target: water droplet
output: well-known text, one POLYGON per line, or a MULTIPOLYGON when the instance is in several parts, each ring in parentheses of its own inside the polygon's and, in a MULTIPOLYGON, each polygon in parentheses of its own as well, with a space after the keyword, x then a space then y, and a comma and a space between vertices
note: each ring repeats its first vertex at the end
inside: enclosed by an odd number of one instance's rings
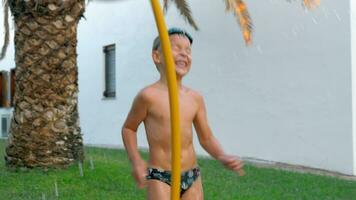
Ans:
POLYGON ((328 9, 324 7, 322 10, 323 12, 325 17, 328 18, 329 14, 329 13, 328 9))
POLYGON ((297 36, 297 31, 294 29, 292 29, 292 32, 294 36, 297 36))
POLYGON ((336 10, 333 10, 334 13, 336 17, 339 21, 341 21, 341 17, 340 16, 336 10))
POLYGON ((84 176, 82 163, 80 162, 78 162, 78 166, 80 175, 82 178, 84 176))
POLYGON ((57 181, 56 179, 54 183, 55 189, 55 196, 58 197, 59 197, 58 186, 57 185, 57 181))
POLYGON ((312 16, 312 20, 314 24, 318 24, 317 20, 313 17, 312 16))
POLYGON ((94 163, 92 157, 90 157, 90 169, 93 170, 94 170, 94 163))
POLYGON ((258 46, 256 47, 259 53, 262 54, 263 54, 263 50, 262 50, 260 45, 256 45, 258 46))

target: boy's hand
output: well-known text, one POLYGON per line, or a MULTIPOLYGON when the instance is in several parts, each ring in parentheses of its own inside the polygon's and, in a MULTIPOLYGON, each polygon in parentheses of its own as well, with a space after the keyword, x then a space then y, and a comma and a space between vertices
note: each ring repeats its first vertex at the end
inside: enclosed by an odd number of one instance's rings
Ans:
POLYGON ((243 169, 243 161, 234 156, 230 155, 223 155, 218 158, 218 159, 225 167, 233 171, 237 172, 240 176, 244 176, 245 174, 245 173, 243 169))
POLYGON ((145 162, 146 161, 140 161, 138 162, 133 164, 132 174, 136 182, 136 186, 140 189, 144 189, 142 188, 146 187, 147 182, 146 177, 148 174, 147 170, 147 166, 145 162))

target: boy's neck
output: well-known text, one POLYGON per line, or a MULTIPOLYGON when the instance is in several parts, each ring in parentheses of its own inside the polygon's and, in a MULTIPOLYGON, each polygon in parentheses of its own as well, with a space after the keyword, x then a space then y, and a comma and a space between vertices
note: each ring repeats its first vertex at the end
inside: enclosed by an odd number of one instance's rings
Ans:
MULTIPOLYGON (((159 81, 160 83, 166 86, 169 84, 167 84, 167 80, 166 76, 161 75, 159 81)), ((176 76, 177 80, 178 91, 179 90, 182 88, 182 77, 178 76, 176 76)))

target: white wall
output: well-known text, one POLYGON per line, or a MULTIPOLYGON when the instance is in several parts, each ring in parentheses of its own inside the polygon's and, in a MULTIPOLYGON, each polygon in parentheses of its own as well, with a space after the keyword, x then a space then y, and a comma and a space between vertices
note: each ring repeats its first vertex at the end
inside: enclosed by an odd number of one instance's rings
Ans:
MULTIPOLYGON (((78 37, 78 59, 80 88, 79 99, 79 105, 82 128, 84 135, 84 141, 88 143, 117 145, 121 145, 121 127, 124 119, 129 110, 132 100, 137 92, 148 83, 152 82, 159 76, 155 68, 151 61, 150 54, 152 41, 156 34, 155 27, 149 1, 121 1, 113 3, 105 3, 91 2, 87 7, 85 15, 87 19, 80 21, 78 37), (117 74, 116 79, 117 83, 116 98, 113 100, 107 100, 103 99, 104 84, 104 69, 102 47, 111 43, 116 43, 116 70, 117 74)), ((140 134, 139 141, 139 146, 147 146, 145 140, 144 134, 140 134)))
MULTIPOLYGON (((231 153, 239 155, 333 170, 345 173, 353 173, 352 140, 351 75, 349 2, 345 1, 339 2, 325 0, 319 8, 312 12, 306 12, 298 2, 290 3, 283 1, 262 1, 252 0, 247 2, 255 25, 254 45, 248 48, 244 47, 240 31, 233 16, 225 13, 223 1, 212 1, 207 4, 198 1, 189 1, 195 18, 202 31, 196 32, 186 25, 176 12, 174 6, 170 8, 167 19, 169 26, 182 26, 191 31, 195 39, 193 47, 193 68, 185 83, 199 90, 205 96, 212 128, 226 150, 231 153)), ((156 30, 148 1, 125 1, 120 3, 93 3, 87 7, 87 22, 82 21, 80 26, 79 47, 80 80, 87 85, 81 84, 80 103, 83 130, 87 143, 122 144, 119 135, 120 127, 128 110, 133 97, 140 88, 155 80, 157 74, 151 62, 150 51, 152 40, 156 34, 156 30), (116 100, 106 101, 101 100, 103 71, 101 47, 114 41, 117 45, 117 77, 118 87, 116 100), (85 49, 92 49, 88 55, 83 55, 85 49), (94 15, 93 11, 101 15, 92 19, 94 15), (82 79, 91 80, 87 82, 82 79)), ((147 146, 141 131, 139 142, 139 146, 147 146)), ((197 153, 204 154, 200 147, 197 153)))
MULTIPOLYGON (((220 141, 228 152, 239 155, 333 170, 349 174, 353 173, 351 87, 350 27, 349 6, 348 2, 323 1, 321 7, 312 12, 305 12, 299 3, 290 3, 282 1, 247 1, 255 26, 254 45, 248 48, 244 47, 239 28, 231 15, 225 13, 223 1, 212 1, 207 4, 197 0, 189 2, 195 18, 202 31, 196 32, 190 29, 178 15, 172 5, 168 14, 168 24, 182 26, 191 31, 195 39, 193 47, 193 67, 186 83, 199 90, 205 96, 212 128, 220 141)), ((91 3, 87 8, 86 16, 88 21, 81 21, 79 32, 80 108, 82 126, 86 143, 109 144, 122 144, 120 137, 120 128, 134 96, 138 90, 156 79, 157 74, 151 62, 150 53, 152 40, 156 34, 156 30, 148 1, 124 1, 119 3, 91 3), (115 42, 117 46, 117 98, 113 100, 102 100, 103 82, 103 63, 102 46, 115 42)), ((141 130, 139 140, 139 146, 147 146, 144 135, 141 130)), ((204 154, 200 147, 197 153, 204 154)))
POLYGON ((354 166, 353 170, 353 174, 356 174, 356 115, 356 65, 356 2, 355 0, 351 0, 350 3, 350 11, 351 9, 350 16, 351 28, 352 32, 351 39, 351 44, 352 52, 351 50, 352 64, 352 78, 353 82, 352 84, 352 88, 353 100, 352 98, 353 104, 353 154, 353 166, 354 166))
MULTIPOLYGON (((9 45, 6 54, 6 56, 3 61, 2 59, 0 62, 0 71, 4 70, 9 71, 13 68, 15 67, 14 54, 13 35, 14 37, 14 27, 12 21, 12 17, 9 10, 9 20, 10 34, 9 45)), ((4 41, 4 33, 3 18, 4 20, 3 11, 3 7, 1 7, 0 12, 0 17, 1 21, 0 26, 0 52, 4 41)))
MULTIPOLYGON (((245 48, 238 28, 232 16, 225 14, 222 1, 212 1, 207 4, 200 1, 190 1, 194 16, 201 28, 201 32, 193 32, 195 40, 193 51, 193 68, 187 82, 200 90, 206 98, 211 126, 227 151, 238 155, 332 170, 349 174, 353 174, 351 75, 349 1, 340 1, 324 0, 318 9, 312 12, 305 12, 299 2, 246 0, 255 25, 254 44, 251 48, 245 48)), ((168 17, 174 24, 185 25, 174 12, 168 17)))
MULTIPOLYGON (((352 136, 351 49, 351 36, 350 19, 350 1, 324 0, 319 8, 312 12, 305 12, 299 2, 248 0, 248 6, 255 25, 254 43, 252 47, 245 48, 240 31, 233 16, 224 12, 225 8, 223 1, 210 1, 196 0, 189 1, 195 18, 201 30, 195 33, 178 15, 173 4, 170 8, 167 18, 169 26, 182 26, 190 31, 195 39, 193 47, 193 67, 185 83, 202 92, 205 97, 211 126, 215 134, 227 152, 238 155, 332 170, 349 174, 356 173, 355 165, 356 157, 352 144, 356 139, 352 136)), ((156 80, 158 75, 151 61, 150 54, 152 42, 157 33, 150 7, 149 1, 121 1, 114 3, 89 2, 85 16, 88 20, 81 20, 78 33, 79 99, 79 108, 85 143, 116 145, 122 145, 120 130, 134 96, 140 88, 156 80), (102 99, 104 71, 102 47, 112 43, 116 44, 117 97, 113 100, 102 99)), ((0 62, 0 70, 13 64, 13 47, 11 47, 6 61, 0 62)), ((142 128, 139 135, 139 146, 147 146, 142 128)), ((197 144, 198 154, 205 154, 197 144)), ((355 37, 353 37, 353 47, 355 47, 355 37)), ((352 65, 355 66, 355 55, 352 65)))

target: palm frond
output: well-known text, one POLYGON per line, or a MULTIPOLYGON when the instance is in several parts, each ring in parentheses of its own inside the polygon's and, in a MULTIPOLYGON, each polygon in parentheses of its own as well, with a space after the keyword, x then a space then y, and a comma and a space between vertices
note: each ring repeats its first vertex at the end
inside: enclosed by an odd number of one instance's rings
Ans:
POLYGON ((227 0, 225 0, 226 10, 226 11, 230 11, 234 5, 232 4, 235 4, 231 1, 227 0))
POLYGON ((170 3, 168 2, 172 0, 165 0, 162 2, 164 3, 163 8, 164 13, 167 13, 168 8, 169 4, 170 3))
POLYGON ((1 50, 0 56, 0 60, 1 60, 5 57, 7 48, 9 43, 9 31, 8 14, 8 1, 6 0, 4 0, 3 4, 4 6, 3 5, 4 15, 4 28, 5 32, 4 39, 4 43, 1 50))
POLYGON ((308 8, 309 9, 313 9, 319 6, 320 4, 320 0, 303 0, 303 3, 304 7, 308 8))
POLYGON ((188 3, 187 4, 186 0, 174 0, 175 3, 182 16, 186 17, 185 18, 192 27, 196 30, 198 30, 198 27, 195 22, 191 14, 191 13, 188 3))
POLYGON ((238 22, 240 26, 243 36, 244 40, 246 44, 247 45, 251 44, 252 40, 253 25, 252 20, 248 11, 247 8, 246 4, 241 0, 225 0, 226 6, 226 10, 229 11, 233 12, 234 16, 235 15, 238 22))

